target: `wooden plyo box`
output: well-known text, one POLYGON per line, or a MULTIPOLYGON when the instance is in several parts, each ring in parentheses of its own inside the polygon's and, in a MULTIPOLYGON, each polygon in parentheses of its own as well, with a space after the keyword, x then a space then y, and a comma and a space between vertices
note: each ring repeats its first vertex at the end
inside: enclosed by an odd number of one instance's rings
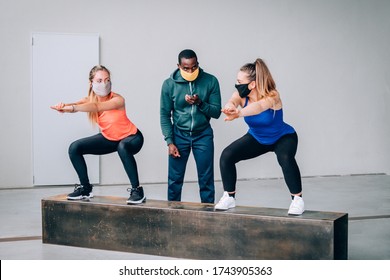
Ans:
POLYGON ((42 199, 42 238, 44 243, 128 252, 180 258, 201 259, 269 259, 274 260, 348 259, 348 214, 344 213, 307 211, 301 216, 289 216, 286 209, 282 209, 238 206, 227 211, 214 211, 212 204, 150 200, 140 205, 126 205, 125 197, 97 196, 88 201, 68 201, 65 194, 42 199))

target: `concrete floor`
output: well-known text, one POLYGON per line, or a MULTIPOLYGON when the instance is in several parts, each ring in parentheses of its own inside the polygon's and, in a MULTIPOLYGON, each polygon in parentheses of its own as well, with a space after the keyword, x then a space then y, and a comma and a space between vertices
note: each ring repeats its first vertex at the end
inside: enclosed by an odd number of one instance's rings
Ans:
MULTIPOLYGON (((310 210, 334 212, 344 212, 349 214, 348 245, 348 255, 350 260, 390 260, 390 175, 357 175, 355 176, 342 176, 303 178, 304 197, 306 209, 310 210)), ((41 240, 42 231, 41 224, 41 198, 72 192, 72 186, 64 187, 38 187, 26 189, 0 189, 0 260, 131 260, 166 260, 171 259, 163 257, 110 251, 44 244, 41 240)), ((282 179, 264 179, 243 181, 238 182, 236 204, 261 207, 288 208, 290 201, 288 191, 282 179)), ((166 184, 161 184, 143 185, 147 198, 166 200, 166 184)), ((110 195, 127 197, 126 186, 95 186, 94 195, 110 195)), ((183 201, 199 202, 198 189, 196 183, 186 183, 183 190, 183 201)), ((216 201, 222 194, 221 182, 216 182, 216 201)))

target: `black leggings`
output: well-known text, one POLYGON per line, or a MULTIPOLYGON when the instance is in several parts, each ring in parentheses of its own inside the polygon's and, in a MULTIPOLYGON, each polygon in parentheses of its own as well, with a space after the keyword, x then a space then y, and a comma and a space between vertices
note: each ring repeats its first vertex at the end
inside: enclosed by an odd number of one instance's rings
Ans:
POLYGON ((143 145, 144 139, 142 134, 139 130, 136 134, 127 137, 119 141, 112 141, 105 138, 101 133, 88 137, 77 140, 70 145, 69 150, 69 156, 79 178, 80 182, 83 186, 89 186, 90 184, 85 160, 83 155, 87 154, 102 155, 112 153, 117 151, 122 162, 125 170, 129 178, 132 187, 139 187, 139 180, 136 161, 135 160, 134 155, 139 152, 143 145))
POLYGON ((225 148, 220 157, 220 168, 224 190, 228 192, 234 192, 236 189, 237 174, 236 165, 239 161, 251 159, 271 151, 275 152, 278 162, 282 169, 285 181, 291 194, 299 194, 302 190, 301 177, 299 169, 295 159, 295 155, 297 150, 298 138, 296 133, 284 135, 275 143, 271 145, 265 145, 260 143, 251 135, 248 133, 238 139, 225 148))

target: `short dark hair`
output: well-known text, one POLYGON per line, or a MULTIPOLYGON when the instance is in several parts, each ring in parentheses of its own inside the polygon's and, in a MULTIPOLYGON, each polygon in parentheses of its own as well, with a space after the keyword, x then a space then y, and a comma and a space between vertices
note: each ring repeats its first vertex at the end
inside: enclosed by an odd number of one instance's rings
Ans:
POLYGON ((188 59, 192 58, 196 58, 197 61, 197 56, 195 52, 193 50, 189 49, 184 49, 186 50, 181 51, 178 56, 178 62, 180 66, 181 62, 182 57, 183 58, 188 59))

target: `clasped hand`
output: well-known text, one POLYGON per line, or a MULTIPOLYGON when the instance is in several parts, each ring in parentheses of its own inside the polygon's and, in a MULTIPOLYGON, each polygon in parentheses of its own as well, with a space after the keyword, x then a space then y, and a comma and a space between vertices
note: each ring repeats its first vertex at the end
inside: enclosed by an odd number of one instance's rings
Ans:
POLYGON ((224 120, 227 121, 231 121, 239 117, 239 112, 240 112, 237 108, 233 107, 226 107, 221 110, 225 115, 226 116, 224 120))
POLYGON ((65 104, 61 102, 62 103, 59 103, 53 106, 50 106, 50 108, 62 113, 70 113, 74 112, 74 107, 71 105, 65 105, 65 104))

